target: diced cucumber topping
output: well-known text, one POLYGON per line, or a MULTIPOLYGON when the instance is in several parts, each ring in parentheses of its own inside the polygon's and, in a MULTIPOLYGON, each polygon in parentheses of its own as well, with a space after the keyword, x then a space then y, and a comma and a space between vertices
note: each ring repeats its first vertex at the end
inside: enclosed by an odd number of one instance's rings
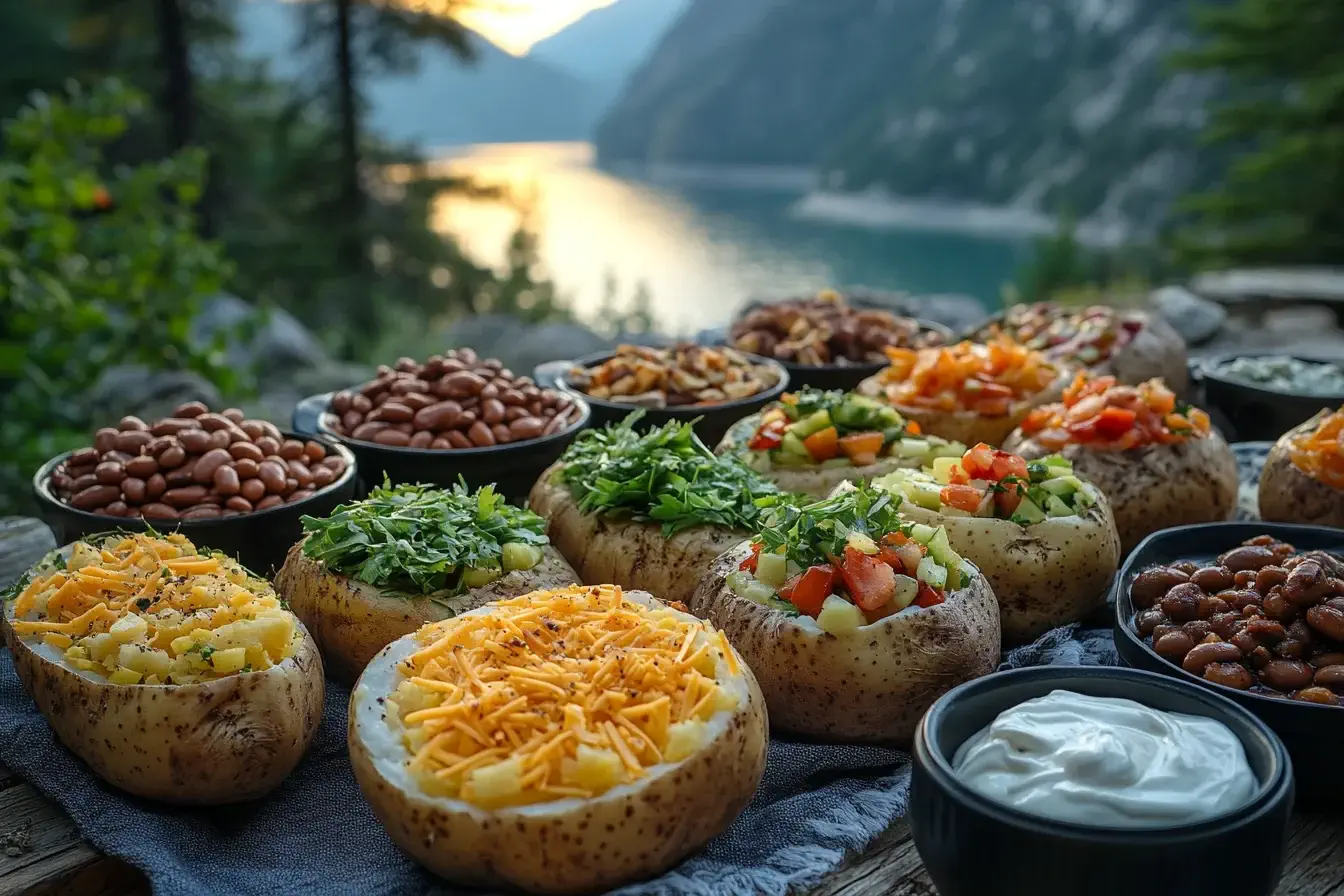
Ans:
POLYGON ((782 437, 779 451, 783 454, 791 455, 805 459, 810 461, 811 456, 801 439, 797 434, 791 431, 785 431, 782 437))
POLYGON ((938 483, 911 479, 906 484, 906 495, 912 503, 929 510, 938 510, 942 507, 941 496, 941 488, 938 483))
POLYGON ((1023 497, 1010 519, 1022 525, 1031 525, 1045 520, 1048 516, 1036 503, 1029 498, 1023 497))
POLYGON ((953 566, 961 559, 951 547, 948 538, 946 531, 943 527, 938 527, 933 536, 927 544, 929 556, 933 558, 942 566, 953 566))
POLYGON ((930 452, 934 457, 949 457, 958 460, 964 455, 966 450, 965 446, 957 442, 946 442, 940 439, 935 438, 929 440, 930 452))
POLYGON ((864 553, 870 555, 874 555, 879 552, 879 548, 876 542, 872 538, 865 534, 860 532, 851 532, 847 538, 847 544, 864 553))
POLYGON ((841 456, 836 458, 832 458, 822 462, 819 466, 824 469, 836 469, 853 466, 852 462, 847 458, 841 456))
POLYGON ((958 465, 960 461, 960 457, 938 457, 933 459, 931 466, 932 472, 935 479, 942 483, 946 483, 950 480, 951 470, 958 465))
POLYGON ((788 561, 784 555, 775 553, 761 553, 758 558, 756 578, 770 587, 776 589, 781 588, 788 579, 787 570, 788 561))
POLYGON ((1092 490, 1086 487, 1080 487, 1073 496, 1073 503, 1076 508, 1080 509, 1089 507, 1095 504, 1095 496, 1092 490))
POLYGON ((957 567, 959 578, 958 589, 966 587, 979 573, 978 568, 967 559, 963 558, 957 567))
POLYGON ((892 453, 896 456, 904 458, 923 458, 929 453, 929 444, 927 440, 911 438, 909 439, 899 439, 893 443, 892 453))
POLYGON ((934 527, 928 525, 916 523, 912 525, 911 539, 920 544, 927 545, 934 537, 938 530, 934 527))
POLYGON ((825 599, 817 616, 817 624, 826 633, 839 636, 848 634, 867 624, 867 620, 860 608, 838 596, 832 595, 825 599))
POLYGON ((933 555, 923 557, 917 569, 917 578, 934 588, 945 588, 949 572, 935 560, 933 555))
POLYGON ((1075 476, 1065 475, 1045 480, 1040 483, 1041 487, 1053 495, 1064 497, 1083 489, 1083 482, 1075 476))
POLYGON ((1058 517, 1064 517, 1074 515, 1075 511, 1059 497, 1055 495, 1050 495, 1045 509, 1051 518, 1058 517))
POLYGON ((504 543, 502 547, 502 562, 504 571, 527 570, 537 565, 542 559, 543 551, 541 546, 521 543, 504 543))
POLYGON ((788 432, 793 434, 801 440, 832 425, 832 421, 829 412, 824 410, 819 410, 792 424, 788 428, 788 432))
POLYGON ((725 584, 738 596, 789 615, 798 615, 798 610, 790 603, 778 597, 774 589, 742 570, 736 570, 725 576, 725 584))
POLYGON ((896 588, 893 598, 893 604, 898 610, 907 608, 917 597, 919 588, 917 579, 908 575, 897 574, 895 578, 896 588))
POLYGON ((1072 473, 1072 462, 1060 455, 1050 455, 1043 459, 1047 466, 1070 473, 1072 473))
POLYGON ((480 568, 468 567, 463 570, 462 576, 463 584, 469 588, 482 587, 502 577, 503 571, 497 568, 480 568))

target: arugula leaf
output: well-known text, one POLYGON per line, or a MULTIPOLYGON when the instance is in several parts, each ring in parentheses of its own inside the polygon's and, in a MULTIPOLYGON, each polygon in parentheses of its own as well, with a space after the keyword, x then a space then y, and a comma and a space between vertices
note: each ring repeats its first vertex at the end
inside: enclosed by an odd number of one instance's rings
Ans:
POLYGON ((309 536, 302 547, 305 555, 324 562, 330 569, 374 586, 416 594, 459 594, 466 590, 461 575, 464 567, 501 568, 503 543, 548 544, 544 520, 532 511, 508 505, 489 485, 471 493, 461 481, 450 491, 423 485, 401 485, 394 488, 385 482, 363 501, 337 507, 325 520, 304 515, 301 521, 309 536))
POLYGON ((660 522, 665 537, 702 524, 753 531, 762 509, 783 499, 778 489, 735 456, 717 456, 695 436, 691 423, 670 422, 657 429, 640 432, 633 428, 644 413, 637 410, 618 424, 581 433, 562 456, 557 480, 568 487, 584 513, 599 513, 618 518, 660 522))
POLYGON ((890 532, 910 533, 913 526, 898 515, 900 498, 880 489, 874 489, 865 483, 818 501, 801 505, 782 503, 766 511, 759 536, 765 552, 777 552, 782 546, 788 558, 802 568, 829 562, 829 557, 842 557, 850 532, 860 532, 876 541, 890 532))

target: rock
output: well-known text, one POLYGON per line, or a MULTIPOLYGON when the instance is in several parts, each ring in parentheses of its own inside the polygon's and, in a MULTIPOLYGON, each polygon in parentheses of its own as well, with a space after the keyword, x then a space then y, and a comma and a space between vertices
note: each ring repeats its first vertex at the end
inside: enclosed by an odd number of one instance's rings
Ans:
POLYGON ((471 347, 482 357, 495 357, 512 365, 511 361, 502 354, 518 343, 529 330, 529 325, 518 319, 505 314, 481 314, 464 317, 451 323, 443 338, 443 348, 471 347))
MULTIPOLYGON (((549 361, 577 359, 611 347, 616 343, 587 328, 573 323, 556 323, 529 327, 519 340, 508 346, 502 346, 495 354, 516 372, 529 374, 536 365, 549 361)), ((641 336, 640 341, 647 341, 641 336)))
POLYGON ((232 295, 222 293, 207 300, 192 324, 190 337, 197 346, 207 346, 221 333, 225 334, 227 363, 240 369, 256 370, 261 375, 321 365, 328 362, 328 355, 314 335, 288 312, 278 308, 258 309, 232 295))
POLYGON ((1227 310, 1217 303, 1201 298, 1183 287, 1173 285, 1157 289, 1150 295, 1149 300, 1154 310, 1164 318, 1189 345, 1201 345, 1215 338, 1225 325, 1228 315, 1227 310))
POLYGON ((956 334, 960 334, 977 326, 989 316, 989 312, 981 301, 969 295, 955 294, 935 294, 912 297, 906 300, 911 315, 948 326, 956 334))
POLYGON ((1201 296, 1219 303, 1231 303, 1268 299, 1295 301, 1344 302, 1344 268, 1263 268, 1259 269, 1234 269, 1225 271, 1201 273, 1191 281, 1191 289, 1201 296))
POLYGON ((115 421, 123 416, 132 414, 148 421, 168 416, 179 404, 189 401, 199 401, 215 409, 223 408, 223 400, 217 388, 198 374, 188 371, 164 371, 136 365, 121 365, 105 369, 87 397, 90 420, 115 421))
POLYGON ((4 589, 17 580, 32 566, 48 553, 58 546, 52 531, 39 519, 24 517, 0 517, 0 589, 4 589))

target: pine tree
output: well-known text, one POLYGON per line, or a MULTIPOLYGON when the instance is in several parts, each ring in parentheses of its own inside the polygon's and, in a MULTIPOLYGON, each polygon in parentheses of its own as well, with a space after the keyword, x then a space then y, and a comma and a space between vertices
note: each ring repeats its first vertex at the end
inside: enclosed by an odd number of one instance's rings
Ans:
POLYGON ((1219 73, 1226 81, 1230 99, 1214 111, 1205 138, 1212 144, 1235 148, 1236 154, 1219 187, 1187 199, 1192 225, 1178 235, 1178 248, 1184 259, 1199 264, 1344 264, 1344 54, 1339 47, 1344 31, 1343 0, 1237 0, 1233 5, 1199 10, 1197 20, 1206 41, 1178 61, 1193 70, 1219 73))

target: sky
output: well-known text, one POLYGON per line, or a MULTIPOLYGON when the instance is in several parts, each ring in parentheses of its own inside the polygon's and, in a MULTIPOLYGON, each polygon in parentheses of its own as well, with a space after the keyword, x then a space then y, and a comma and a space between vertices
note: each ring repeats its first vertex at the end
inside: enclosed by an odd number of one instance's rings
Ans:
POLYGON ((515 55, 523 55, 535 43, 557 32, 591 10, 609 5, 614 0, 479 0, 479 8, 465 10, 457 16, 461 21, 503 49, 515 55))

